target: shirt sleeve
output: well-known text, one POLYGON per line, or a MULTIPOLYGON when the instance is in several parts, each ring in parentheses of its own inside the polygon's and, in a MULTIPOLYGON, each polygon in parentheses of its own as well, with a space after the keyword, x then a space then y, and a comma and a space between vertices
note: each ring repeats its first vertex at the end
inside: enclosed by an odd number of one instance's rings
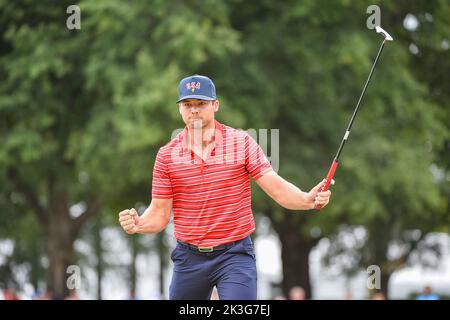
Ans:
POLYGON ((273 170, 269 160, 268 160, 259 144, 248 134, 245 139, 245 154, 246 168, 249 173, 254 181, 255 181, 267 173, 273 170))
POLYGON ((167 163, 166 163, 163 155, 160 148, 156 158, 153 171, 152 188, 152 198, 169 199, 173 197, 173 193, 172 184, 171 180, 169 176, 167 163))

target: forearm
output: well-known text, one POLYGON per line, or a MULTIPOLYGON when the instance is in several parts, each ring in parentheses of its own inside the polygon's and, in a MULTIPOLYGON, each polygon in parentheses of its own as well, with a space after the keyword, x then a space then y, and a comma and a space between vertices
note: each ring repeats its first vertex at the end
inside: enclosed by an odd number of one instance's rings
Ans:
POLYGON ((138 229, 137 233, 144 234, 160 233, 167 225, 169 221, 170 212, 166 212, 166 210, 161 208, 156 208, 150 205, 146 210, 143 215, 139 217, 138 224, 137 223, 138 229))
POLYGON ((297 187, 291 183, 283 179, 284 181, 280 183, 278 195, 275 200, 282 206, 287 209, 294 210, 309 210, 314 208, 314 200, 310 200, 307 195, 309 194, 302 191, 297 187))
POLYGON ((286 209, 295 210, 308 210, 312 209, 317 205, 324 206, 328 203, 331 192, 328 190, 324 192, 320 191, 326 181, 325 179, 314 187, 307 193, 302 191, 297 187, 284 179, 272 170, 255 181, 269 196, 286 209))

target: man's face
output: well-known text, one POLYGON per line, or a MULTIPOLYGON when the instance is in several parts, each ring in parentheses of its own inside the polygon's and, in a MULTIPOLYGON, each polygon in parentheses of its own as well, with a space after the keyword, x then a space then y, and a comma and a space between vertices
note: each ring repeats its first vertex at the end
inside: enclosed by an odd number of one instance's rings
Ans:
POLYGON ((179 109, 183 119, 186 125, 193 129, 202 129, 208 126, 214 119, 214 114, 218 111, 219 105, 219 101, 217 100, 212 101, 193 99, 187 99, 179 102, 179 109))

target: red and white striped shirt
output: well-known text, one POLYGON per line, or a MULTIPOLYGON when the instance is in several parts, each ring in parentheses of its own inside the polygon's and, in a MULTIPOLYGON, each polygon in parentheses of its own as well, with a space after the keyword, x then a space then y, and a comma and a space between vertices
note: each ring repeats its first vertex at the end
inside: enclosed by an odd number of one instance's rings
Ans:
POLYGON ((173 199, 173 211, 174 231, 176 239, 199 246, 208 247, 239 240, 254 232, 255 224, 251 208, 250 176, 254 181, 273 169, 270 163, 257 143, 247 132, 226 126, 216 121, 213 141, 214 145, 205 160, 200 157, 187 147, 187 128, 159 150, 156 159, 153 172, 152 197, 162 199, 173 199))

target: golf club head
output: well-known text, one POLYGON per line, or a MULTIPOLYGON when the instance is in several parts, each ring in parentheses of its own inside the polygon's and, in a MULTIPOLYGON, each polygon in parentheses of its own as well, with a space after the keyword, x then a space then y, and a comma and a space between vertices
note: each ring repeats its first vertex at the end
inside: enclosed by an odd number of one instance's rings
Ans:
POLYGON ((384 36, 385 40, 389 41, 393 41, 393 39, 384 29, 379 26, 376 26, 376 31, 377 33, 381 33, 384 36))

